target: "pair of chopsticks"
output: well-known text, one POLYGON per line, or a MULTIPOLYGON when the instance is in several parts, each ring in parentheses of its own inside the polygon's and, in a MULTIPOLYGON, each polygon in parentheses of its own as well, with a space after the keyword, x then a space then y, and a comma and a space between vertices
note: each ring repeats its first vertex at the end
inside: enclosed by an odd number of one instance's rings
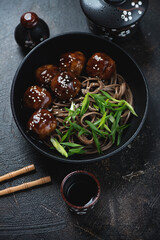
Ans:
MULTIPOLYGON (((36 186, 51 182, 51 177, 49 176, 47 176, 34 181, 23 183, 23 184, 12 187, 7 188, 3 190, 0 190, 0 196, 2 196, 16 192, 22 190, 34 187, 35 186, 36 186)), ((15 177, 32 171, 36 169, 35 168, 34 164, 27 166, 18 170, 8 173, 2 176, 0 176, 0 182, 2 182, 15 177)))

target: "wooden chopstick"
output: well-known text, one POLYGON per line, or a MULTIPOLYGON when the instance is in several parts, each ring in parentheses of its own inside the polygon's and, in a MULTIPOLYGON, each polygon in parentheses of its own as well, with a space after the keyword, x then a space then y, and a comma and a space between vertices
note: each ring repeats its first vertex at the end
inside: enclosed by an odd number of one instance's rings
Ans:
POLYGON ((34 187, 35 186, 41 185, 44 184, 51 182, 51 177, 49 176, 45 177, 44 177, 34 181, 23 183, 23 184, 12 187, 10 187, 0 191, 0 196, 2 196, 16 192, 22 190, 34 187))
POLYGON ((35 170, 35 168, 34 164, 27 166, 18 170, 8 173, 2 176, 0 176, 0 182, 13 178, 19 175, 21 175, 29 172, 35 170))

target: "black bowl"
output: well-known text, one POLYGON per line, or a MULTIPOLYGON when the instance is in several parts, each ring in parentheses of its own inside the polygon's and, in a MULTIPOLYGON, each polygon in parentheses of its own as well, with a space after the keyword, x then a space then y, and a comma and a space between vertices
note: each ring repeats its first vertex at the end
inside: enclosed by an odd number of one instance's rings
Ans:
POLYGON ((142 72, 134 60, 123 50, 117 45, 102 38, 86 33, 69 33, 61 35, 46 40, 33 49, 24 59, 20 65, 14 77, 11 89, 11 107, 14 119, 22 135, 39 151, 49 157, 59 161, 74 163, 82 163, 93 162, 105 159, 121 151, 125 147, 134 139, 141 129, 147 114, 148 102, 148 90, 145 78, 142 72), (57 64, 60 54, 65 52, 73 51, 77 50, 82 51, 89 58, 94 52, 105 52, 116 61, 117 71, 119 73, 125 78, 130 87, 133 94, 135 110, 139 117, 132 117, 131 120, 130 126, 122 137, 121 143, 118 147, 115 145, 102 154, 84 155, 74 155, 68 158, 67 159, 55 151, 49 148, 42 143, 31 136, 26 127, 28 119, 26 117, 26 109, 24 109, 22 102, 23 95, 28 86, 34 84, 35 79, 34 75, 35 69, 42 65, 49 63, 57 64))

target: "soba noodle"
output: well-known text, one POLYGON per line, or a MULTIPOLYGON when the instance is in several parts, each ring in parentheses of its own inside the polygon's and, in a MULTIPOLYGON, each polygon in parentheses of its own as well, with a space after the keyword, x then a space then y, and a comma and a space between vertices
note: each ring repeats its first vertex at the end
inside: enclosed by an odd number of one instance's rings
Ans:
MULTIPOLYGON (((133 107, 133 98, 132 93, 128 85, 122 76, 116 73, 112 77, 109 82, 102 81, 100 78, 90 77, 81 76, 82 82, 81 93, 77 97, 73 99, 75 106, 75 110, 81 106, 84 98, 87 93, 97 94, 101 94, 102 89, 103 90, 108 93, 114 98, 118 100, 124 99, 133 107)), ((70 108, 71 103, 64 103, 57 100, 54 100, 51 112, 52 111, 57 120, 57 128, 61 135, 56 132, 52 134, 52 137, 56 138, 60 143, 63 135, 68 131, 67 127, 69 123, 65 119, 68 115, 68 110, 65 108, 70 108)), ((89 126, 87 125, 86 120, 88 120, 92 123, 96 122, 98 119, 102 118, 102 114, 95 107, 95 102, 93 98, 89 97, 90 98, 89 105, 87 110, 83 116, 77 115, 75 118, 76 123, 84 129, 89 130, 89 126)), ((84 146, 85 154, 93 154, 98 152, 95 146, 94 138, 86 134, 78 135, 78 132, 76 132, 69 137, 68 142, 77 143, 84 146)), ((104 138, 98 135, 98 139, 100 146, 102 152, 110 148, 113 144, 112 138, 109 135, 104 138)), ((129 119, 131 113, 127 108, 121 116, 119 126, 123 125, 127 123, 129 119)), ((108 109, 107 114, 111 111, 108 109)))

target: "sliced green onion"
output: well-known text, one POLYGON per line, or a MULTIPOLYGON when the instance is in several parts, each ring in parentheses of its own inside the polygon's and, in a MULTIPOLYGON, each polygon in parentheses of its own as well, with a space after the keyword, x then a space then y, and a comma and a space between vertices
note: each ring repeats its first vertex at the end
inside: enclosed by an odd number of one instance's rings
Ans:
POLYGON ((110 122, 112 122, 112 124, 115 120, 115 118, 111 115, 109 118, 110 122))
POLYGON ((106 137, 104 136, 109 134, 108 133, 101 131, 97 128, 96 127, 93 123, 87 120, 86 121, 86 122, 92 131, 96 132, 96 133, 102 137, 106 137))
POLYGON ((67 132, 66 131, 65 136, 64 134, 61 140, 62 143, 64 140, 69 138, 73 133, 73 127, 71 126, 67 132))
MULTIPOLYGON (((71 122, 70 124, 73 128, 79 132, 81 131, 81 136, 84 132, 86 134, 90 134, 90 132, 86 129, 82 127, 74 122, 71 122)), ((78 135, 79 135, 79 134, 78 133, 78 135)))
POLYGON ((117 129, 119 125, 118 126, 121 117, 121 113, 123 112, 119 111, 118 111, 115 116, 116 117, 114 122, 113 123, 111 130, 112 142, 113 144, 115 142, 115 138, 117 129))
POLYGON ((56 138, 51 137, 50 140, 53 145, 57 151, 61 153, 61 154, 67 158, 68 157, 68 153, 66 151, 63 147, 62 145, 61 147, 61 145, 56 138))
POLYGON ((105 104, 106 106, 105 97, 103 95, 99 94, 90 94, 90 95, 95 101, 99 108, 101 113, 104 114, 105 112, 105 104))
POLYGON ((99 128, 103 127, 102 128, 103 130, 104 126, 104 125, 106 121, 106 114, 108 113, 105 112, 102 117, 98 127, 99 128))
POLYGON ((95 104, 92 106, 97 110, 99 110, 99 107, 95 104))
POLYGON ((71 120, 71 117, 74 121, 76 117, 78 114, 79 116, 80 110, 80 108, 75 109, 77 108, 75 108, 75 104, 76 103, 72 102, 70 108, 65 107, 67 108, 64 109, 68 111, 68 115, 64 120, 64 122, 71 120))
POLYGON ((101 122, 101 119, 99 119, 95 122, 92 123, 96 126, 100 124, 99 123, 101 122))
POLYGON ((93 136, 94 142, 96 146, 98 153, 102 153, 99 139, 100 137, 105 138, 109 136, 112 140, 113 145, 117 140, 117 145, 121 144, 120 143, 122 134, 124 130, 128 126, 127 124, 120 126, 119 124, 123 111, 127 109, 134 115, 137 116, 137 115, 133 107, 126 101, 124 99, 120 100, 114 98, 108 93, 102 90, 102 94, 95 94, 87 93, 83 99, 82 106, 77 108, 74 102, 72 102, 70 108, 65 108, 68 112, 68 116, 64 119, 63 123, 67 130, 67 131, 62 137, 62 133, 57 128, 56 131, 61 137, 61 142, 59 143, 57 139, 52 137, 50 139, 55 149, 59 152, 66 157, 70 156, 74 154, 80 154, 85 153, 84 147, 80 144, 74 143, 69 142, 69 139, 72 134, 78 134, 79 137, 83 134, 93 136), (87 129, 79 125, 76 121, 76 116, 83 116, 88 109, 91 97, 94 101, 92 106, 101 113, 102 117, 98 119, 93 123, 90 121, 86 120, 88 127, 87 129))
POLYGON ((114 98, 109 94, 106 92, 102 90, 101 91, 106 98, 107 96, 107 99, 114 101, 120 102, 118 101, 121 101, 114 98))
POLYGON ((59 136, 62 136, 62 134, 60 130, 56 128, 56 131, 59 136))
POLYGON ((101 150, 100 143, 96 134, 93 130, 92 132, 94 141, 97 148, 98 153, 101 153, 101 150))
POLYGON ((121 101, 124 101, 125 104, 130 111, 131 113, 137 117, 138 117, 138 116, 134 109, 127 101, 123 100, 121 101))
POLYGON ((120 145, 122 134, 123 133, 123 129, 121 129, 118 133, 117 142, 117 146, 120 145))
POLYGON ((83 128, 79 131, 78 136, 81 136, 82 134, 86 134, 86 129, 83 128))
POLYGON ((82 145, 70 142, 62 142, 61 145, 72 147, 82 147, 82 145))
POLYGON ((138 116, 135 111, 133 107, 130 105, 132 104, 130 104, 125 100, 121 99, 123 100, 118 100, 109 95, 108 93, 102 90, 101 92, 109 99, 111 100, 119 103, 122 104, 124 103, 131 112, 133 115, 138 116))
POLYGON ((87 151, 83 150, 83 147, 79 147, 81 148, 75 148, 69 149, 68 156, 70 156, 74 154, 82 154, 86 152, 87 151))
POLYGON ((104 123, 104 128, 109 132, 111 133, 111 131, 107 125, 105 124, 104 123))
POLYGON ((82 103, 80 115, 83 116, 86 111, 87 111, 89 104, 90 100, 89 102, 89 94, 87 93, 84 98, 82 103))

